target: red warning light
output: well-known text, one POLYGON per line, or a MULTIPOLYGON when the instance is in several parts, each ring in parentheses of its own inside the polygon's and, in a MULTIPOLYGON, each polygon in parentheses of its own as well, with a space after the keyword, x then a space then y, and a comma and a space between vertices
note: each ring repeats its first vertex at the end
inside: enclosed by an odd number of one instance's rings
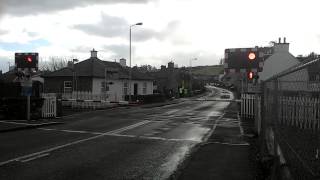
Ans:
POLYGON ((27 57, 27 62, 31 63, 32 61, 32 57, 28 56, 30 57, 27 57))
POLYGON ((248 74, 248 79, 253 79, 253 72, 251 70, 248 74))
POLYGON ((254 60, 256 58, 256 54, 254 52, 250 52, 248 56, 249 60, 254 60))

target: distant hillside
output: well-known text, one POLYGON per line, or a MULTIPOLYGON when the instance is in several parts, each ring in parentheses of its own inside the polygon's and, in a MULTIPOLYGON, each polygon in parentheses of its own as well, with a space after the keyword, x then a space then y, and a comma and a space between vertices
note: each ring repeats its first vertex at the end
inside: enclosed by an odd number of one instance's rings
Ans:
POLYGON ((194 67, 192 68, 192 72, 193 74, 202 75, 218 75, 223 73, 224 69, 223 65, 213 65, 211 66, 200 66, 194 67))

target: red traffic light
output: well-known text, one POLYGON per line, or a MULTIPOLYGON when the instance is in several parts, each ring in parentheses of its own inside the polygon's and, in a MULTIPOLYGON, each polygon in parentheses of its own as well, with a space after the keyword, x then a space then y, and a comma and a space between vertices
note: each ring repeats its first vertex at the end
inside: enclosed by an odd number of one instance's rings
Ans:
POLYGON ((254 75, 252 71, 248 72, 248 79, 253 79, 254 75))
POLYGON ((27 58, 27 62, 30 63, 32 63, 32 57, 28 56, 27 58))
POLYGON ((249 60, 254 60, 256 58, 256 54, 254 52, 250 52, 248 55, 249 60))

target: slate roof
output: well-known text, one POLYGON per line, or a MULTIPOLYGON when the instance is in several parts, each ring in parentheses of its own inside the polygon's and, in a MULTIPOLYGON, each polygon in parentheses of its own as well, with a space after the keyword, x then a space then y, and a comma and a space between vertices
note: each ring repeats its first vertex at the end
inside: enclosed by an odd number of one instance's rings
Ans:
MULTIPOLYGON (((117 71, 118 76, 116 76, 120 79, 129 79, 129 68, 127 67, 123 67, 118 63, 116 62, 104 61, 97 58, 91 58, 93 57, 90 58, 75 64, 74 67, 74 71, 76 72, 76 76, 79 77, 89 77, 104 78, 105 76, 105 68, 107 68, 108 79, 111 78, 116 78, 110 75, 117 71)), ((72 68, 67 67, 56 71, 46 74, 43 75, 44 78, 53 77, 68 77, 73 76, 72 68)), ((132 79, 135 80, 152 80, 154 79, 146 74, 139 72, 133 68, 132 71, 132 79)))

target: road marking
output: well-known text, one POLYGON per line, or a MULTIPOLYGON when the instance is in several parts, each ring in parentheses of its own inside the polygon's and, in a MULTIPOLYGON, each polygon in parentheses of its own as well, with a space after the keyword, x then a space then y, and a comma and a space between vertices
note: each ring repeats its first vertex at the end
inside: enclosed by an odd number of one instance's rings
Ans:
POLYGON ((59 129, 47 128, 38 128, 39 130, 52 131, 66 132, 71 133, 81 133, 85 134, 83 133, 87 134, 100 135, 105 133, 99 132, 84 131, 74 130, 59 129))
POLYGON ((141 126, 150 122, 152 121, 146 120, 141 122, 140 122, 126 127, 111 131, 105 134, 118 134, 125 131, 135 128, 139 126, 141 126))
POLYGON ((21 159, 26 159, 43 154, 49 153, 53 151, 57 150, 74 145, 79 144, 84 142, 102 137, 108 135, 113 134, 116 132, 121 132, 140 126, 149 122, 151 121, 143 121, 126 127, 111 131, 104 133, 91 137, 74 141, 72 142, 57 146, 44 150, 26 155, 17 157, 6 161, 0 162, 0 166, 16 161, 18 161, 21 159))
POLYGON ((219 122, 223 117, 225 114, 224 112, 219 118, 217 118, 215 122, 211 131, 212 132, 210 132, 205 136, 203 141, 206 141, 211 137, 215 130, 219 122))
POLYGON ((211 142, 203 143, 203 145, 212 144, 219 144, 233 146, 247 146, 251 145, 248 143, 233 143, 221 142, 215 141, 217 142, 211 142))
POLYGON ((49 153, 44 153, 46 154, 40 154, 36 156, 26 159, 21 159, 17 161, 19 161, 23 162, 23 163, 31 161, 37 159, 47 156, 49 156, 49 153))

